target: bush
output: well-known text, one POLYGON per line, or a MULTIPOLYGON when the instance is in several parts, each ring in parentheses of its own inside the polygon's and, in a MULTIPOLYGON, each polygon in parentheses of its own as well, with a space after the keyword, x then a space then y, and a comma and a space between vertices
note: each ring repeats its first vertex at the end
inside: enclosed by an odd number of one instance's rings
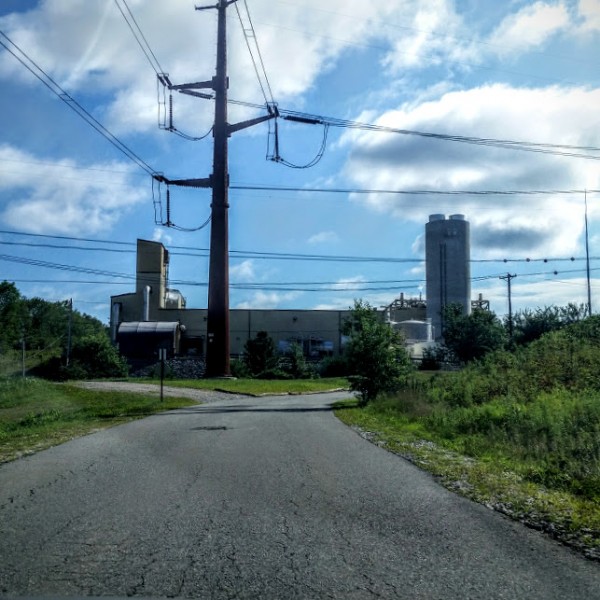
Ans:
POLYGON ((123 377, 128 374, 128 366, 126 362, 119 354, 117 350, 110 342, 107 336, 99 335, 81 339, 75 343, 72 349, 70 365, 65 370, 69 379, 90 378, 123 377))
POLYGON ((275 368, 277 363, 275 355, 275 348, 273 340, 266 331, 259 331, 256 336, 245 343, 243 361, 251 376, 257 376, 264 372, 275 368))
POLYGON ((408 375, 412 370, 412 364, 399 334, 387 324, 381 322, 378 316, 368 303, 356 300, 351 317, 345 322, 345 332, 350 338, 345 353, 350 373, 349 379, 351 389, 359 393, 359 404, 363 406, 375 399, 381 393, 397 391, 407 381, 408 375))
POLYGON ((280 367, 294 379, 309 379, 314 377, 315 373, 314 369, 306 363, 302 347, 298 343, 293 343, 288 351, 285 355, 284 359, 280 361, 280 367))
POLYGON ((335 357, 326 357, 318 364, 317 369, 319 376, 324 378, 339 377, 346 377, 349 373, 349 368, 346 360, 344 356, 339 356, 335 357))

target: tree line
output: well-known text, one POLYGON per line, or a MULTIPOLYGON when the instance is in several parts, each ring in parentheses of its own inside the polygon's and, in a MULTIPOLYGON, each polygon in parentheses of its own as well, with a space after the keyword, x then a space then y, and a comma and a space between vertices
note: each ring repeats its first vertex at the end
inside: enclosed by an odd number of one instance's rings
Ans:
POLYGON ((126 374, 126 365, 110 343, 107 328, 100 320, 72 308, 70 301, 51 302, 38 297, 28 298, 22 295, 14 283, 3 280, 0 284, 0 355, 7 364, 16 364, 17 357, 27 356, 27 373, 53 378, 113 376, 126 374))

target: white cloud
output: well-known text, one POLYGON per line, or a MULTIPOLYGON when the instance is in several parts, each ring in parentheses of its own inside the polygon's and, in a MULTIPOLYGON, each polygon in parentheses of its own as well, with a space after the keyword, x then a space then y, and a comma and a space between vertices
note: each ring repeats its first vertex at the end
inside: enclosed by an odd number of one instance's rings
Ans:
POLYGON ((526 6, 516 13, 505 18, 491 35, 488 41, 497 53, 501 55, 520 53, 543 45, 550 37, 567 28, 570 24, 570 18, 566 7, 563 2, 549 3, 540 1, 530 5, 526 6))
MULTIPOLYGON (((422 68, 432 62, 437 63, 463 52, 463 45, 444 36, 461 31, 462 24, 451 0, 392 0, 374 3, 361 0, 331 0, 324 9, 321 0, 306 0, 298 4, 257 0, 250 5, 256 36, 275 98, 282 103, 294 97, 297 107, 303 103, 300 97, 350 49, 375 43, 386 51, 385 64, 394 70, 408 66, 422 68)), ((103 114, 110 129, 116 133, 153 130, 157 124, 156 77, 115 4, 111 2, 90 2, 86 0, 47 0, 28 12, 10 14, 0 19, 1 28, 71 94, 77 95, 91 90, 105 95, 103 114)), ((210 79, 215 70, 216 20, 214 11, 195 12, 192 4, 139 0, 129 4, 161 67, 175 84, 210 79)), ((230 8, 229 27, 230 47, 245 50, 229 54, 230 94, 232 98, 256 100, 263 97, 233 7, 230 8)), ((176 126, 199 133, 212 121, 211 105, 205 101, 174 93, 176 126)), ((0 57, 0 77, 28 82, 37 81, 12 57, 4 52, 0 57)), ((232 107, 233 120, 240 108, 232 107)))
MULTIPOLYGON (((489 190, 550 189, 599 189, 600 171, 597 161, 584 160, 445 141, 437 141, 416 136, 354 131, 344 135, 342 144, 351 148, 344 172, 360 187, 375 189, 489 190)), ((380 115, 376 123, 406 130, 454 133, 466 136, 567 144, 600 146, 600 115, 595 108, 600 102, 600 89, 568 89, 557 87, 538 89, 514 88, 507 85, 492 85, 463 91, 451 92, 419 105, 403 106, 380 115)), ((440 212, 466 214, 472 225, 473 239, 479 256, 505 257, 507 252, 572 253, 577 249, 583 226, 583 196, 433 196, 403 196, 372 194, 354 199, 366 203, 376 210, 402 219, 425 223, 428 214, 440 212)), ((595 206, 589 210, 599 214, 595 206)))
POLYGON ((237 304, 235 308, 242 309, 271 309, 278 308, 283 303, 290 302, 296 300, 301 294, 297 292, 288 292, 284 293, 272 292, 267 293, 260 291, 255 292, 250 300, 244 301, 237 304))
POLYGON ((585 32, 596 32, 600 31, 600 0, 580 0, 578 8, 579 15, 583 18, 582 30, 585 32))
POLYGON ((4 199, 0 208, 0 219, 7 225, 17 229, 36 233, 91 234, 109 230, 130 208, 147 198, 146 187, 135 186, 131 181, 132 168, 119 162, 98 163, 82 165, 73 160, 44 161, 26 152, 5 145, 0 147, 0 167, 2 174, 0 181, 0 190, 4 199))
POLYGON ((241 262, 241 263, 234 265, 230 265, 229 271, 230 277, 238 282, 249 282, 256 281, 257 277, 254 260, 249 259, 241 262))
POLYGON ((336 232, 332 231, 323 231, 318 233, 311 236, 307 241, 307 243, 312 245, 317 244, 327 244, 334 243, 339 241, 339 237, 336 232))
POLYGON ((153 232, 152 240, 157 242, 161 242, 168 246, 173 243, 173 239, 171 235, 167 234, 165 229, 160 228, 156 227, 153 232))
POLYGON ((465 25, 454 7, 454 3, 447 0, 410 0, 400 4, 388 19, 389 25, 385 32, 392 47, 384 59, 384 65, 396 73, 415 68, 421 69, 433 65, 446 65, 450 62, 459 61, 472 56, 471 44, 467 40, 465 25))
MULTIPOLYGON (((567 279, 567 275, 561 277, 560 270, 557 276, 550 274, 543 279, 533 279, 519 276, 511 281, 511 296, 513 313, 528 308, 550 306, 565 306, 570 303, 579 304, 587 304, 587 282, 585 278, 567 279)), ((484 298, 489 300, 491 309, 498 315, 502 316, 508 314, 508 294, 506 282, 494 280, 492 284, 484 287, 473 284, 473 298, 478 293, 482 293, 484 298)), ((600 292, 600 279, 591 279, 592 303, 594 308, 594 299, 600 292)))

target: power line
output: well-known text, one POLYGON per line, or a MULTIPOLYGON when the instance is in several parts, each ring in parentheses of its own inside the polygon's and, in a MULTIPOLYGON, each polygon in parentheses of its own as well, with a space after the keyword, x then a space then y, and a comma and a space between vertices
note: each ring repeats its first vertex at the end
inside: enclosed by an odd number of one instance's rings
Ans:
MULTIPOLYGON (((600 147, 550 143, 532 142, 521 140, 516 140, 445 134, 398 128, 350 120, 279 108, 280 118, 308 124, 328 125, 332 127, 380 132, 456 142, 507 149, 594 160, 600 160, 600 156, 589 154, 583 152, 600 152, 600 147)), ((237 100, 235 104, 263 110, 264 106, 254 103, 237 100)))
POLYGON ((2 31, 0 29, 0 36, 6 40, 11 47, 0 39, 0 44, 6 50, 63 102, 128 158, 136 164, 148 174, 153 177, 158 174, 155 170, 129 148, 108 130, 81 105, 73 98, 55 81, 29 56, 2 31))
MULTIPOLYGON (((539 195, 565 195, 584 194, 586 190, 575 189, 565 190, 445 190, 425 189, 403 190, 381 189, 346 188, 332 188, 300 187, 251 184, 232 184, 229 188, 238 190, 253 191, 309 192, 314 193, 351 194, 379 194, 402 195, 437 195, 460 196, 468 195, 481 196, 516 196, 539 195)), ((600 193, 599 189, 591 190, 587 189, 587 193, 600 193)))
POLYGON ((245 25, 238 3, 234 4, 242 30, 258 82, 267 106, 270 103, 275 104, 271 86, 267 74, 254 27, 246 1, 244 0, 244 6, 248 22, 248 26, 245 25), (254 42, 254 46, 256 50, 261 69, 260 71, 252 49, 251 38, 254 42), (268 91, 268 97, 265 88, 266 87, 268 91))
POLYGON ((143 32, 137 22, 126 1, 127 0, 120 0, 126 8, 129 18, 127 16, 121 7, 118 0, 114 0, 115 4, 126 22, 131 32, 151 66, 157 75, 163 72, 163 70, 160 64, 148 42, 143 32))
MULTIPOLYGON (((297 253, 267 252, 247 250, 229 250, 230 255, 234 258, 251 259, 297 260, 332 262, 371 262, 394 263, 422 263, 425 258, 401 257, 387 257, 346 255, 332 255, 297 253)), ((98 247, 20 242, 12 242, 0 239, 0 245, 5 245, 87 251, 102 251, 134 254, 136 243, 113 240, 107 240, 58 235, 40 234, 6 230, 0 230, 0 234, 39 238, 117 245, 130 247, 132 249, 114 249, 98 247)), ((520 257, 489 259, 471 259, 470 263, 539 263, 562 262, 577 262, 586 260, 586 257, 573 256, 567 257, 555 257, 540 258, 520 257)), ((206 257, 210 249, 189 246, 169 245, 170 255, 177 256, 206 257)), ((591 256, 589 260, 600 260, 600 256, 591 256)))

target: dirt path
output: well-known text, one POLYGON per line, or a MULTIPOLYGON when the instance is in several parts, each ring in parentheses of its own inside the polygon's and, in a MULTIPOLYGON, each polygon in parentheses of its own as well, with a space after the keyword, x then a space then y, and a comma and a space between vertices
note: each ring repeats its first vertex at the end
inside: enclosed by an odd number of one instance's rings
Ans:
MULTIPOLYGON (((94 382, 86 381, 80 381, 73 384, 85 389, 105 391, 119 391, 139 393, 159 396, 161 386, 154 384, 127 382, 98 381, 94 382)), ((233 399, 250 398, 241 394, 234 394, 209 390, 164 386, 163 390, 164 396, 184 398, 188 398, 199 402, 206 403, 229 399, 233 399)))

